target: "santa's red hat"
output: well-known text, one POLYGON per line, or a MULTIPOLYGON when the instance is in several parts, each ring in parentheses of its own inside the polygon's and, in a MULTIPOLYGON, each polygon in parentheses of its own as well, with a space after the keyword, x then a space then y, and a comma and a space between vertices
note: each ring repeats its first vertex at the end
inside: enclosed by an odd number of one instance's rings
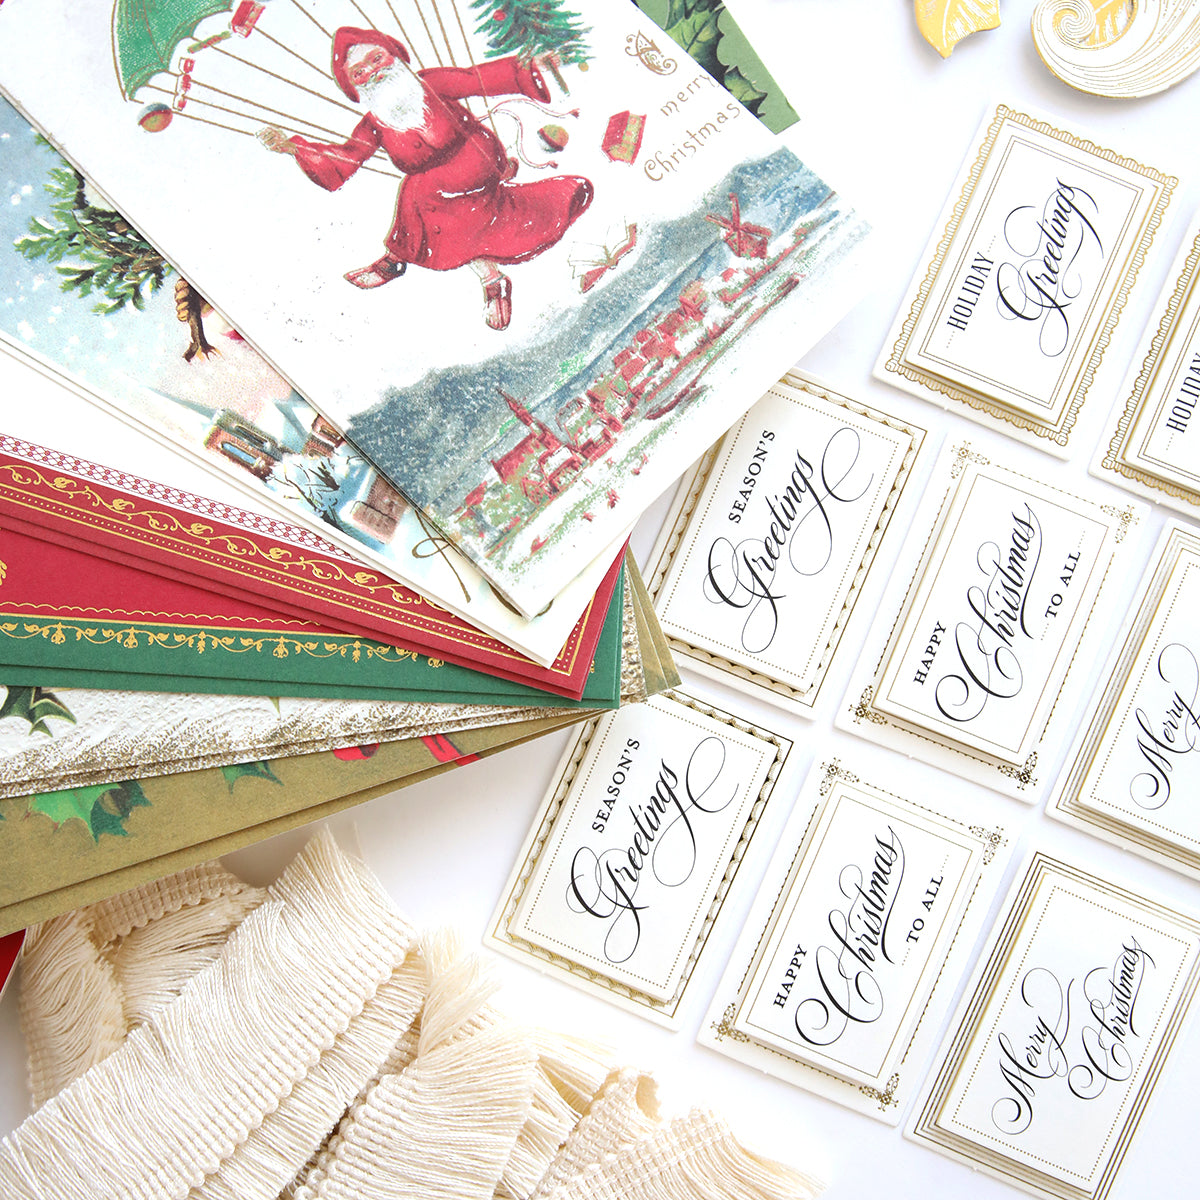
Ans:
POLYGON ((351 27, 341 27, 335 32, 332 53, 332 70, 334 78, 342 92, 353 102, 359 103, 359 93, 348 77, 346 62, 350 50, 356 45, 378 45, 406 64, 410 63, 410 56, 406 47, 397 39, 374 29, 363 29, 351 27))

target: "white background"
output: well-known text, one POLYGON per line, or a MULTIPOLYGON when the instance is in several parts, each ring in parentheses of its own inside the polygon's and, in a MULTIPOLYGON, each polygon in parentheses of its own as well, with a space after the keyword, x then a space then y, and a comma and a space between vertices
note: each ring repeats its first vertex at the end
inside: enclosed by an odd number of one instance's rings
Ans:
MULTIPOLYGON (((967 436, 990 453, 1009 445, 1004 438, 872 380, 869 371, 956 171, 985 112, 997 101, 1046 113, 1062 126, 1162 170, 1182 176, 1154 249, 1122 317, 1074 434, 1066 463, 1012 444, 1012 455, 1044 480, 1085 487, 1088 459, 1109 428, 1109 412, 1197 197, 1193 115, 1200 104, 1200 76, 1147 101, 1105 101, 1074 92, 1045 72, 1029 36, 1030 0, 1002 0, 1003 28, 971 37, 945 62, 918 36, 907 0, 728 0, 802 117, 803 134, 791 142, 867 212, 879 231, 864 300, 799 365, 841 392, 929 427, 932 437, 835 660, 813 723, 694 678, 684 680, 693 692, 796 739, 793 752, 703 958, 680 1032, 670 1033, 511 961, 495 958, 507 1005, 522 1017, 611 1042, 623 1061, 646 1065, 658 1075, 669 1110, 706 1101, 724 1112, 747 1143, 826 1177, 831 1200, 884 1194, 893 1198, 1006 1197, 1013 1190, 904 1140, 900 1132, 696 1047, 694 1037, 785 818, 809 766, 834 753, 863 773, 931 803, 1003 821, 1014 833, 1014 847, 1046 846, 1086 863, 1107 877, 1128 881, 1200 912, 1200 885, 1047 820, 1040 808, 1067 747, 1053 747, 1040 764, 1036 807, 1010 801, 832 729, 832 719, 875 610, 893 611, 897 583, 888 577, 935 451, 943 438, 967 436)), ((332 822, 348 841, 357 840, 406 915, 421 925, 456 925, 470 944, 479 940, 567 736, 559 734, 369 804, 332 822)), ((1195 1195, 1193 1136, 1200 1099, 1200 1011, 1196 1007, 1183 1029, 1112 1194, 1122 1200, 1195 1195)), ((149 449, 132 446, 127 433, 107 445, 103 425, 88 429, 84 413, 12 411, 11 398, 0 399, 5 429, 151 475, 149 449)), ((22 1048, 12 988, 0 1004, 0 1125, 11 1129, 27 1112, 22 1048)), ((269 879, 305 839, 299 831, 233 857, 230 865, 261 883, 269 879)), ((634 546, 642 563, 666 511, 664 499, 638 525, 634 546)), ((1141 529, 1137 562, 1144 566, 1166 510, 1154 509, 1141 529)), ((180 467, 169 467, 171 483, 217 494, 218 485, 180 467)), ((1137 581, 1115 580, 1122 608, 1137 581)), ((950 991, 929 1018, 945 1024, 950 991)), ((1095 681, 1102 662, 1077 664, 1095 681)))

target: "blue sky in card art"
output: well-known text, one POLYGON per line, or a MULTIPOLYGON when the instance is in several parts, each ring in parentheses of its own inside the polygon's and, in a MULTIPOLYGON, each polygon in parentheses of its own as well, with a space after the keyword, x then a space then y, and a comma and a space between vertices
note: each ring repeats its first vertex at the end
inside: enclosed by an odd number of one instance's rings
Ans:
POLYGON ((128 385, 128 372, 140 361, 153 360, 187 342, 175 317, 170 276, 142 313, 131 308, 100 317, 92 312, 97 299, 64 292, 53 265, 40 260, 30 261, 14 249, 14 242, 28 233, 32 219, 49 216, 50 204, 44 185, 50 171, 61 163, 56 153, 37 140, 33 130, 17 111, 0 99, 0 330, 39 356, 66 367, 100 390, 118 393, 128 385))

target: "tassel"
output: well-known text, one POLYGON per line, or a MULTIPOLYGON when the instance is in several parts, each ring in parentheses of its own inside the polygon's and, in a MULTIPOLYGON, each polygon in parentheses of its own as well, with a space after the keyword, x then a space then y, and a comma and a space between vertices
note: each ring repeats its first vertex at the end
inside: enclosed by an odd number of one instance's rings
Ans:
POLYGON ((7 1197, 64 1200, 181 1198, 213 1176, 310 1071, 405 957, 413 935, 376 882, 338 851, 329 833, 318 834, 269 891, 267 900, 235 930, 218 959, 191 979, 174 1002, 129 1035, 125 1045, 45 1104, 0 1145, 0 1188, 7 1197))
POLYGON ((692 1200, 814 1200, 823 1187, 817 1180, 746 1150, 735 1140, 723 1120, 711 1113, 695 1110, 686 1117, 675 1119, 645 1138, 591 1166, 572 1181, 549 1192, 550 1200, 676 1200, 683 1195, 692 1200))

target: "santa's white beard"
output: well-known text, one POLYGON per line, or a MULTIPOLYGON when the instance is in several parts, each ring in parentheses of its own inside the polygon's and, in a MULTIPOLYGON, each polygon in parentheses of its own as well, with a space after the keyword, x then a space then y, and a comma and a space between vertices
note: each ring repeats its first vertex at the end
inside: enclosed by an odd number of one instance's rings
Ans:
POLYGON ((375 83, 362 85, 361 91, 367 107, 378 119, 394 129, 404 130, 424 127, 428 118, 427 93, 423 84, 405 64, 397 61, 385 71, 382 78, 375 83))

